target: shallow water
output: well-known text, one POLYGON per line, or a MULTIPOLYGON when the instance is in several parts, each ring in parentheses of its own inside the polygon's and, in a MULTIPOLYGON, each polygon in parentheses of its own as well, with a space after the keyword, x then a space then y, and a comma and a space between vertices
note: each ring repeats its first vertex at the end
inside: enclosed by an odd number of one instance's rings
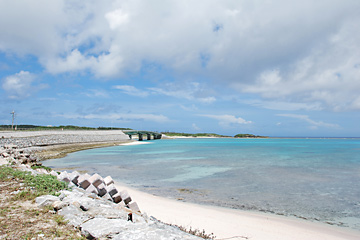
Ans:
POLYGON ((282 215, 289 215, 354 228, 360 230, 360 139, 176 139, 170 140, 151 141, 151 144, 120 146, 89 150, 73 153, 64 158, 45 161, 44 165, 57 168, 73 168, 96 172, 103 176, 111 175, 115 179, 138 189, 166 197, 182 199, 188 201, 248 210, 269 212, 282 215))

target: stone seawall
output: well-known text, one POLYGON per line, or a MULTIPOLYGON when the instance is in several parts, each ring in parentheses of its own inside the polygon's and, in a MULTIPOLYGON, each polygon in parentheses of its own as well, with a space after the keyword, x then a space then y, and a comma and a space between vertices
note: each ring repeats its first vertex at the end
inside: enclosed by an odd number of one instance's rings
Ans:
MULTIPOLYGON (((65 171, 60 173, 42 168, 32 169, 31 166, 40 166, 41 164, 36 159, 29 148, 21 148, 13 143, 0 145, 0 164, 4 164, 23 171, 27 171, 34 175, 43 174, 50 174, 57 177, 59 180, 67 182, 70 190, 66 190, 60 191, 58 197, 49 195, 39 197, 35 200, 39 207, 51 206, 53 213, 62 215, 71 225, 80 230, 82 234, 88 239, 116 239, 120 240, 124 239, 131 240, 139 239, 164 240, 170 239, 179 240, 183 239, 188 240, 195 240, 200 238, 189 234, 180 230, 179 228, 167 225, 158 221, 152 217, 148 217, 145 213, 141 213, 140 208, 127 192, 116 188, 110 175, 104 178, 97 174, 91 176, 87 174, 80 174, 76 171, 69 173, 65 171)), ((27 143, 28 139, 23 142, 27 143)))

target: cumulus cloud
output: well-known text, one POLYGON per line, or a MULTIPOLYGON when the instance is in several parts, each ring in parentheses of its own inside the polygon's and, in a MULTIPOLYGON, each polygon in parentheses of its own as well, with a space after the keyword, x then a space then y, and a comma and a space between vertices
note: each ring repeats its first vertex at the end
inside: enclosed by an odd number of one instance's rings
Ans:
POLYGON ((227 127, 235 125, 249 124, 253 123, 251 121, 247 121, 244 119, 240 117, 236 117, 232 115, 218 115, 206 114, 202 114, 198 116, 201 116, 214 119, 219 121, 219 125, 224 126, 222 127, 227 127))
POLYGON ((317 129, 318 127, 335 128, 337 129, 341 127, 340 126, 336 124, 328 123, 321 121, 316 121, 309 118, 310 117, 306 115, 290 114, 277 114, 277 116, 280 116, 285 117, 298 119, 306 122, 309 123, 311 128, 313 129, 317 129))
POLYGON ((34 84, 36 76, 36 75, 29 73, 31 72, 24 71, 20 71, 20 72, 13 75, 8 76, 3 80, 2 87, 7 93, 9 98, 12 99, 17 100, 26 98, 30 96, 39 90, 47 87, 48 86, 44 84, 40 84, 36 85, 34 84))
MULTIPOLYGON (((17 0, 12 2, 6 1, 0 2, 0 51, 35 56, 48 72, 56 74, 67 72, 89 72, 100 78, 118 78, 126 73, 139 72, 148 62, 154 63, 171 72, 176 80, 183 81, 183 77, 194 76, 211 80, 218 86, 234 89, 243 93, 259 94, 262 98, 277 101, 300 103, 319 102, 322 108, 329 108, 336 111, 345 110, 360 110, 357 94, 360 89, 359 77, 360 65, 360 33, 354 31, 360 23, 360 2, 355 0, 344 1, 340 0, 306 0, 296 2, 285 0, 263 2, 238 0, 222 1, 211 0, 197 1, 171 1, 164 3, 157 0, 145 1, 133 0, 97 2, 93 1, 74 2, 66 0, 42 1, 17 0)), ((183 91, 159 88, 152 90, 160 94, 178 96, 182 95, 187 99, 210 103, 216 100, 213 95, 197 96, 183 91)))

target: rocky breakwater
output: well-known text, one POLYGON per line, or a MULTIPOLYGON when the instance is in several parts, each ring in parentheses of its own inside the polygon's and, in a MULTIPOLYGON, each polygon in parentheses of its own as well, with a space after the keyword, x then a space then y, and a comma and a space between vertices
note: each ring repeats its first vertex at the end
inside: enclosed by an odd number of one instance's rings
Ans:
POLYGON ((179 228, 162 223, 140 211, 139 206, 131 198, 127 191, 120 191, 114 184, 114 182, 110 176, 103 178, 99 175, 80 174, 76 171, 69 173, 65 171, 59 173, 42 168, 33 169, 31 166, 37 166, 36 159, 32 158, 31 152, 19 148, 15 145, 6 145, 0 148, 0 159, 2 163, 24 171, 29 171, 32 175, 45 174, 50 174, 57 177, 60 180, 68 183, 68 190, 63 190, 58 193, 58 196, 48 195, 41 196, 36 198, 36 202, 40 208, 47 206, 51 208, 53 213, 61 215, 67 220, 69 224, 80 230, 82 234, 88 239, 100 239, 131 240, 139 239, 164 240, 195 240, 200 238, 182 231, 179 228))

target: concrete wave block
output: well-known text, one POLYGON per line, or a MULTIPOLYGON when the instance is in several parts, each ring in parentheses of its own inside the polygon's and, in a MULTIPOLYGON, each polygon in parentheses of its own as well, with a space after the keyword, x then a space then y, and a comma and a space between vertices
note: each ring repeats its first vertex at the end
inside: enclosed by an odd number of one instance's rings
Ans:
POLYGON ((67 182, 68 183, 70 182, 70 178, 68 173, 65 171, 63 172, 61 172, 60 175, 57 176, 58 180, 67 182))
POLYGON ((80 176, 80 175, 77 171, 73 171, 69 176, 72 183, 73 182, 76 186, 78 183, 78 179, 80 176))
POLYGON ((96 173, 89 178, 89 182, 95 186, 96 187, 102 183, 103 183, 103 178, 98 174, 96 173))
POLYGON ((136 212, 140 212, 140 208, 139 208, 137 203, 135 202, 133 202, 128 205, 128 206, 131 210, 136 212))
POLYGON ((107 192, 105 184, 101 183, 101 184, 97 186, 98 194, 100 197, 104 196, 107 192))
POLYGON ((102 197, 103 199, 113 202, 113 200, 109 193, 107 193, 103 196, 102 197))
POLYGON ((106 186, 111 185, 109 184, 114 184, 114 182, 111 176, 108 176, 104 178, 104 182, 106 186))
POLYGON ((130 196, 126 190, 124 190, 120 192, 120 195, 122 199, 126 205, 133 200, 131 198, 130 196))
POLYGON ((90 177, 90 175, 86 174, 82 174, 84 175, 80 175, 78 179, 78 186, 79 186, 84 189, 87 189, 90 185, 90 181, 88 180, 90 177))
POLYGON ((98 195, 98 191, 96 187, 92 184, 91 184, 86 188, 86 192, 93 193, 97 195, 98 195))
POLYGON ((107 192, 111 195, 109 196, 112 196, 116 194, 117 192, 118 194, 118 190, 116 188, 114 184, 110 184, 110 185, 106 187, 107 192))
POLYGON ((112 196, 113 201, 116 203, 122 202, 121 201, 122 199, 120 193, 119 192, 115 194, 112 196))

